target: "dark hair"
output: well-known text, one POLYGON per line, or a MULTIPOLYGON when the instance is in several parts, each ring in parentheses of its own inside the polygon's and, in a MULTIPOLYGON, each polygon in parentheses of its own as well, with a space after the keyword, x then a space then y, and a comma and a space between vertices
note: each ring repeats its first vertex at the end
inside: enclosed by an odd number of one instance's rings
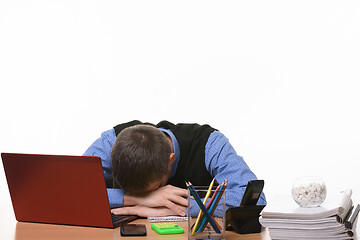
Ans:
POLYGON ((131 127, 126 128, 119 133, 112 148, 111 156, 113 172, 114 184, 129 192, 142 192, 146 190, 150 183, 162 179, 168 172, 168 165, 170 160, 171 148, 170 144, 165 134, 160 130, 155 127, 148 125, 136 125, 131 127))

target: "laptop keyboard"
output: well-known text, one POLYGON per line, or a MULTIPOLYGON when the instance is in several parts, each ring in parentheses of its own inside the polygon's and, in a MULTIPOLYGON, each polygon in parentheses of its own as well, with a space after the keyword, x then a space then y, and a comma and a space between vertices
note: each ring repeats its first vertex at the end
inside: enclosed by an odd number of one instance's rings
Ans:
POLYGON ((128 216, 124 215, 119 215, 111 214, 112 218, 112 221, 115 222, 120 221, 126 217, 128 216))
POLYGON ((112 218, 112 221, 114 225, 119 225, 119 224, 128 222, 134 220, 138 218, 138 216, 134 215, 119 215, 111 214, 112 218))

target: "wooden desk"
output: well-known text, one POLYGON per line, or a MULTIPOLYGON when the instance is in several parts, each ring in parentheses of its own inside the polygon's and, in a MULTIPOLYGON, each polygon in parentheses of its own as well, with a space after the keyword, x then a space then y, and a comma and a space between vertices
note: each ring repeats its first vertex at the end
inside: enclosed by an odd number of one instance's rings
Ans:
MULTIPOLYGON (((168 235, 159 235, 151 229, 149 221, 145 219, 141 219, 133 222, 134 223, 139 223, 146 224, 147 232, 147 237, 121 237, 120 234, 119 228, 113 229, 109 229, 86 227, 67 226, 48 224, 24 223, 19 221, 16 225, 15 235, 14 240, 34 240, 63 239, 75 239, 79 240, 100 239, 106 240, 125 239, 133 240, 138 239, 158 239, 184 240, 187 239, 187 230, 184 234, 168 235)), ((241 235, 228 231, 226 234, 226 240, 236 239, 259 240, 271 239, 268 236, 267 231, 257 234, 247 234, 241 235)), ((178 224, 186 230, 186 222, 180 223, 178 224)))
MULTIPOLYGON (((11 205, 6 207, 0 207, 1 212, 0 223, 0 239, 5 240, 50 240, 48 239, 57 240, 94 240, 96 239, 107 240, 130 239, 128 240, 157 239, 183 240, 187 239, 187 222, 178 222, 179 225, 184 228, 185 232, 184 234, 169 235, 159 235, 151 229, 150 222, 146 219, 139 219, 131 223, 136 223, 145 224, 147 229, 147 237, 120 237, 120 228, 111 229, 88 227, 68 226, 64 225, 46 224, 33 223, 17 222, 14 217, 11 205)), ((268 233, 265 229, 261 233, 255 234, 239 234, 229 231, 226 232, 226 239, 229 240, 233 239, 256 240, 270 240, 268 233)))

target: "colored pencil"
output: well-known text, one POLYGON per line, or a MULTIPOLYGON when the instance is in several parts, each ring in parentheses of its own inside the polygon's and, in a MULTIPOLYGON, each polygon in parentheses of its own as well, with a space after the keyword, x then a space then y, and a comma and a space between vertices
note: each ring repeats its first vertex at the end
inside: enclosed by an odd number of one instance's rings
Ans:
MULTIPOLYGON (((206 225, 207 221, 205 217, 203 217, 200 222, 200 224, 196 230, 196 232, 202 232, 204 229, 206 225)), ((211 216, 210 210, 211 211, 212 209, 210 208, 215 206, 214 205, 217 201, 218 203, 219 196, 223 187, 223 183, 222 185, 221 183, 220 188, 213 202, 209 208, 207 208, 211 216)))
MULTIPOLYGON (((210 213, 211 216, 213 216, 215 210, 225 190, 227 186, 227 179, 222 183, 217 195, 214 201, 211 205, 210 208, 207 208, 210 213)), ((207 223, 207 222, 206 218, 203 218, 199 227, 197 230, 197 232, 199 232, 203 231, 207 223)), ((220 225, 219 227, 218 225, 219 229, 221 229, 220 225)))
MULTIPOLYGON (((216 189, 209 202, 207 203, 206 208, 208 210, 215 199, 216 195, 217 195, 219 190, 221 186, 221 185, 222 184, 218 185, 216 189)), ((204 214, 203 213, 201 214, 200 223, 202 222, 204 218, 204 214)), ((198 225, 195 231, 197 231, 199 229, 199 225, 198 225)), ((217 225, 218 226, 220 225, 217 223, 215 219, 214 220, 217 225)))
MULTIPOLYGON (((203 203, 205 206, 205 204, 211 193, 212 188, 215 180, 215 178, 213 178, 212 182, 210 184, 204 199, 203 203)), ((202 215, 202 211, 200 210, 196 221, 194 226, 192 230, 192 235, 194 235, 196 229, 200 221, 200 219, 202 215)))
POLYGON ((200 208, 203 212, 206 218, 209 222, 215 231, 215 232, 220 233, 221 233, 220 229, 218 227, 215 222, 213 218, 205 207, 196 191, 193 186, 190 182, 185 183, 190 191, 191 195, 192 195, 199 206, 200 208))

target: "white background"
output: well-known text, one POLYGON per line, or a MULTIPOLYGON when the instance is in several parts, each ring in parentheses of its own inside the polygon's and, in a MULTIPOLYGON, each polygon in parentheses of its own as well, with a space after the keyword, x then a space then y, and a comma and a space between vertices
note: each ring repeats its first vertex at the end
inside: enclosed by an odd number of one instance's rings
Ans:
MULTIPOLYGON (((355 201, 360 197, 359 173, 360 165, 360 1, 277 1, 135 1, 47 1, 20 1, 0 0, 0 152, 15 152, 81 155, 101 133, 119 123, 136 119, 155 123, 165 119, 175 123, 184 122, 208 123, 222 131, 260 179, 265 179, 265 192, 269 201, 276 194, 289 193, 296 177, 306 175, 320 175, 329 188, 353 188, 355 201)), ((3 170, 0 170, 0 205, 8 204, 10 200, 3 170)))

